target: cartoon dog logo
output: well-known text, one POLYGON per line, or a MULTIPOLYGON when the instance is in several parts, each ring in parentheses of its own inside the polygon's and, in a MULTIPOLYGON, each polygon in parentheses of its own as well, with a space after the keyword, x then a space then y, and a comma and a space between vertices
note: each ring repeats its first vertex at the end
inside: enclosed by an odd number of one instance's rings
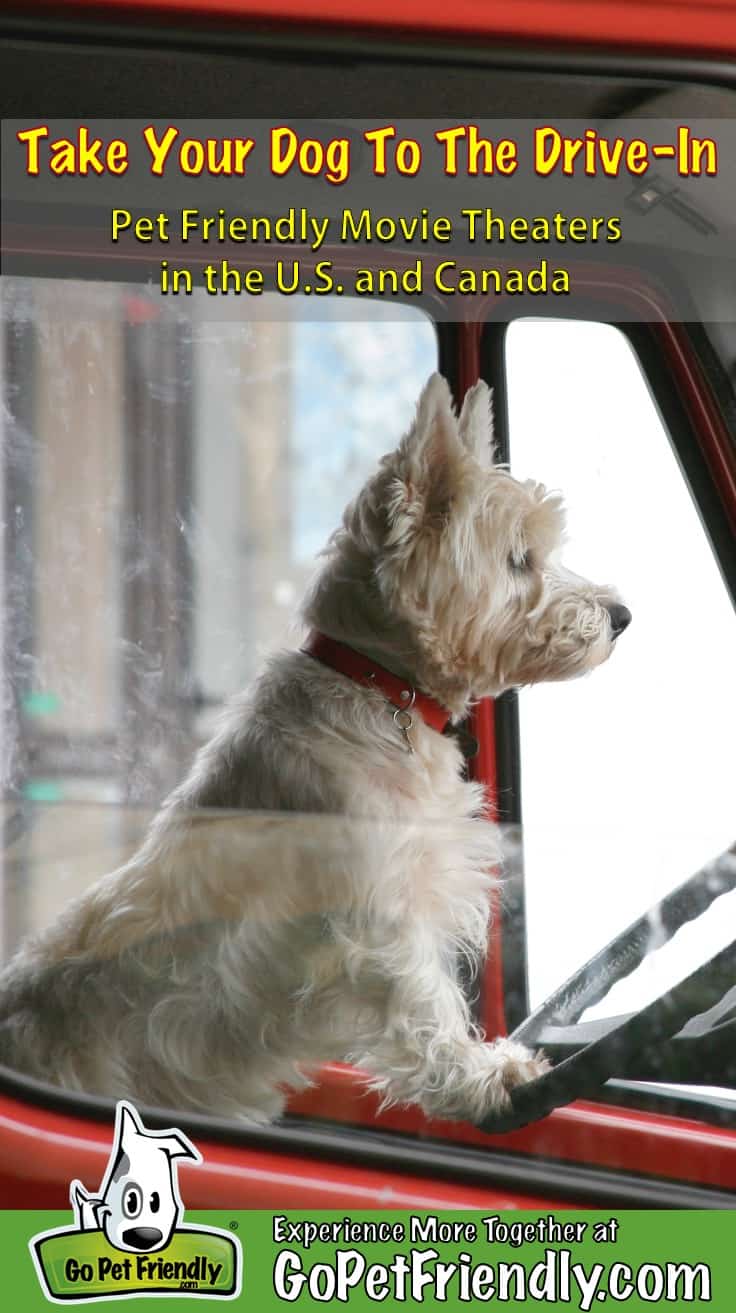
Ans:
POLYGON ((202 1157, 186 1136, 178 1130, 151 1131, 145 1127, 133 1105, 121 1100, 117 1106, 113 1148, 98 1196, 90 1195, 77 1179, 70 1184, 70 1197, 78 1229, 84 1231, 101 1229, 113 1247, 128 1252, 153 1252, 165 1247, 183 1214, 183 1206, 178 1187, 176 1160, 183 1157, 199 1163, 202 1157))
POLYGON ((76 1178, 69 1187, 75 1224, 43 1232, 29 1239, 29 1249, 43 1293, 48 1301, 67 1304, 155 1295, 237 1299, 242 1285, 242 1249, 240 1240, 220 1228, 183 1222, 184 1207, 178 1187, 178 1163, 181 1158, 200 1165, 203 1156, 178 1128, 157 1131, 146 1128, 134 1106, 121 1100, 116 1107, 113 1144, 98 1193, 91 1193, 76 1178))

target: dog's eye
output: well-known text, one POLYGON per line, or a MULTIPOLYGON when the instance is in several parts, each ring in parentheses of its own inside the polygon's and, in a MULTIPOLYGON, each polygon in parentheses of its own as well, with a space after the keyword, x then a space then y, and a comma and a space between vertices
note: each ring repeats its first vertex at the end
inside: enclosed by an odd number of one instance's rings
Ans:
POLYGON ((525 552, 520 557, 513 554, 509 554, 508 561, 509 568, 513 571, 518 572, 524 571, 530 568, 530 560, 529 553, 525 552))
POLYGON ((143 1197, 142 1192, 138 1185, 134 1183, 129 1183, 124 1190, 122 1198, 122 1211, 127 1218, 135 1218, 141 1211, 143 1203, 143 1197))
POLYGON ((154 1191, 151 1196, 149 1203, 150 1209, 152 1213, 158 1212, 160 1204, 160 1197, 158 1192, 154 1191))

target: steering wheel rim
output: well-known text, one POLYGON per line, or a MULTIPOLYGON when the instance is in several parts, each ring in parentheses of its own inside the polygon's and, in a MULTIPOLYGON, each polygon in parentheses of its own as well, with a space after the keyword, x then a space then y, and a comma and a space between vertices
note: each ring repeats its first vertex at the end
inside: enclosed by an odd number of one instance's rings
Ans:
MULTIPOLYGON (((717 1005, 736 980, 736 938, 733 942, 638 1012, 612 1018, 605 1032, 586 1044, 581 1034, 581 1046, 542 1076, 511 1091, 511 1107, 477 1123, 478 1128, 492 1134, 514 1130, 549 1114, 556 1108, 596 1091, 607 1079, 619 1074, 652 1040, 659 1044, 677 1034, 692 1018, 717 1005)), ((510 1036, 533 1050, 540 1043, 543 1032, 559 1027, 569 1035, 583 1012, 606 996, 616 982, 630 974, 650 953, 667 942, 687 922, 698 918, 719 897, 736 888, 736 843, 652 907, 605 946, 558 988, 510 1036), (651 932, 652 923, 657 925, 658 935, 654 944, 651 932)))

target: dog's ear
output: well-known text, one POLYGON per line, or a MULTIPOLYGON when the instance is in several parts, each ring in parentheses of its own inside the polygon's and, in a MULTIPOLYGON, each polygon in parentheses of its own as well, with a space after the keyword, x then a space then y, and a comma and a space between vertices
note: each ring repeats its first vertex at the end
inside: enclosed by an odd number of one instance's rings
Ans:
POLYGON ((198 1163, 202 1161, 201 1154, 182 1132, 174 1131, 166 1137, 156 1137, 157 1147, 163 1148, 170 1158, 177 1158, 181 1157, 189 1159, 198 1163))
POLYGON ((135 1139, 139 1136, 145 1136, 145 1129, 135 1108, 126 1101, 120 1100, 117 1106, 116 1135, 116 1145, 131 1157, 135 1150, 135 1139))
POLYGON ((125 1101, 119 1101, 117 1113, 119 1128, 117 1143, 120 1149, 127 1154, 128 1158, 135 1162, 137 1141, 143 1139, 152 1145, 165 1151, 170 1158, 183 1157, 199 1162, 201 1158, 200 1153, 183 1133, 175 1129, 167 1131, 150 1131, 143 1124, 135 1108, 125 1101))
POLYGON ((446 513, 451 503, 456 474, 463 455, 449 386, 441 375, 435 373, 429 379, 419 399, 414 423, 399 447, 397 469, 400 481, 394 501, 393 512, 403 511, 417 523, 427 516, 446 513))
POLYGON ((460 439, 473 457, 482 465, 488 467, 494 462, 492 391, 485 382, 481 380, 468 390, 464 399, 458 425, 460 439))

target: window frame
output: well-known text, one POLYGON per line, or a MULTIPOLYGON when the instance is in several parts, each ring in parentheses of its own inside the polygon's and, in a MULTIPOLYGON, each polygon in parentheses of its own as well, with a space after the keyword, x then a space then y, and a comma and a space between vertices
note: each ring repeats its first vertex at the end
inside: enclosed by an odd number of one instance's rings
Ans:
MULTIPOLYGON (((221 1135, 239 1159, 259 1150, 280 1155, 323 1155, 328 1162, 379 1163, 399 1176, 430 1169, 433 1178, 508 1184, 519 1192, 526 1188, 568 1200, 615 1201, 622 1205, 729 1206, 728 1184, 736 1191, 736 1137, 726 1132, 702 1142, 676 1119, 656 1116, 657 1137, 651 1135, 656 1119, 618 1109, 607 1117, 598 1103, 580 1103, 511 1136, 490 1137, 463 1123, 428 1122, 418 1109, 392 1109, 377 1115, 377 1100, 366 1094, 361 1074, 346 1068, 326 1067, 320 1087, 295 1101, 285 1126, 252 1133, 191 1119, 192 1133, 206 1139, 221 1135), (580 1141, 595 1137, 595 1160, 580 1161, 580 1141), (672 1153, 681 1150, 683 1132, 693 1181, 683 1180, 682 1157, 672 1153), (672 1162, 678 1163, 680 1177, 674 1177, 672 1162)), ((446 373, 458 398, 479 375, 481 363, 480 327, 476 324, 438 324, 439 367, 446 373)), ((474 725, 481 748, 472 773, 486 784, 492 797, 503 796, 503 752, 496 759, 497 731, 492 704, 484 701, 474 711, 474 725)), ((0 1081, 0 1096, 22 1089, 33 1107, 50 1100, 60 1110, 96 1120, 105 1116, 105 1101, 46 1092, 20 1077, 5 1076, 0 1081)), ((484 982, 483 1014, 488 1025, 489 1007, 495 1009, 496 1019, 488 1031, 503 1033, 502 952, 493 950, 484 982)))

